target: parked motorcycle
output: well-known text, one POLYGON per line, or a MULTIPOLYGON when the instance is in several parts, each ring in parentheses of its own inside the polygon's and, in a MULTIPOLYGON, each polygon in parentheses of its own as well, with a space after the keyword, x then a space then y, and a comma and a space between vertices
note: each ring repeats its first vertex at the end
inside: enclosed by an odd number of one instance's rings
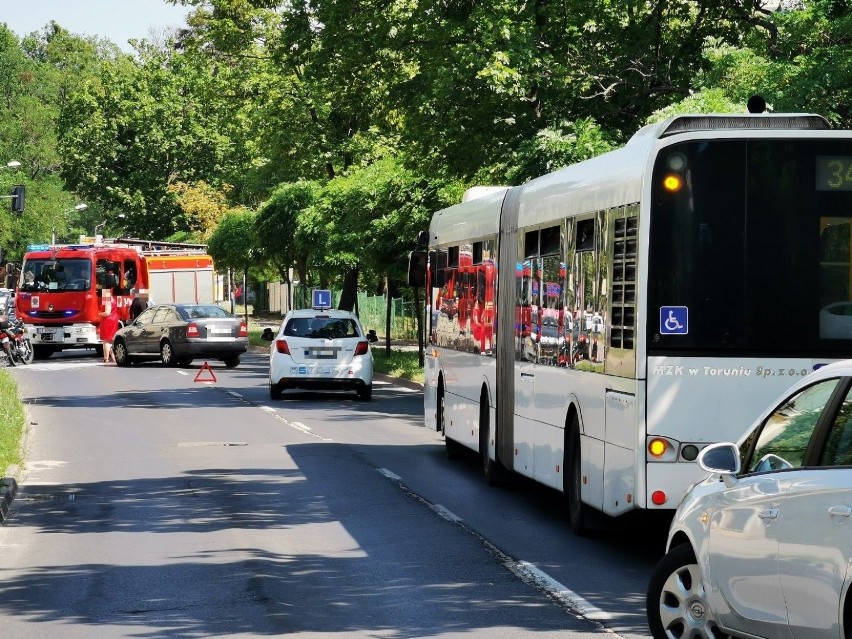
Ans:
POLYGON ((27 336, 26 330, 23 323, 20 319, 16 319, 6 331, 9 336, 13 354, 21 364, 31 364, 34 358, 34 350, 30 340, 27 336))
POLYGON ((0 344, 2 344, 2 354, 8 365, 15 366, 19 364, 30 364, 34 358, 34 351, 30 340, 26 335, 26 331, 23 322, 18 319, 14 319, 7 316, 0 316, 0 344))

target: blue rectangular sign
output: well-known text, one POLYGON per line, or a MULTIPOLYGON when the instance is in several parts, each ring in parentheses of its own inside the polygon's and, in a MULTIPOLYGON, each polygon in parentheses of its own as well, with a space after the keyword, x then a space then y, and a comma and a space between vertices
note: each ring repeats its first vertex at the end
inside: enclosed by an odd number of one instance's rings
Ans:
POLYGON ((680 306, 664 306, 660 308, 660 333, 664 335, 683 335, 688 334, 688 307, 680 306))
POLYGON ((313 298, 312 307, 316 309, 326 309, 331 308, 332 304, 331 297, 331 291, 329 290, 313 289, 313 298))

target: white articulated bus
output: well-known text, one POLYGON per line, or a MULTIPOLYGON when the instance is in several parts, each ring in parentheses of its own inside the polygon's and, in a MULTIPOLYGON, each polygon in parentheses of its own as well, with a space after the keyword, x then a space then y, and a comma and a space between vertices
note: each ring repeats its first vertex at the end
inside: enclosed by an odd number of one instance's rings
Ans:
POLYGON ((674 509, 687 486, 701 475, 694 461, 702 446, 739 437, 764 407, 796 379, 829 361, 852 356, 852 131, 832 131, 823 118, 809 114, 682 115, 642 128, 624 147, 514 187, 483 190, 474 198, 435 213, 423 251, 412 261, 411 282, 425 282, 429 341, 425 367, 425 424, 444 432, 448 454, 469 448, 480 453, 487 478, 506 468, 566 493, 572 529, 583 532, 590 507, 616 517, 634 509, 674 509))

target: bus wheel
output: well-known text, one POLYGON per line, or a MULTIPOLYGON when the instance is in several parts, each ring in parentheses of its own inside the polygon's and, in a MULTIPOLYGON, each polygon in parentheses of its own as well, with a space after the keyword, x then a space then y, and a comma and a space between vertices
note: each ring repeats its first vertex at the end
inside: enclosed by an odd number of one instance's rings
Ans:
POLYGON ((580 433, 579 420, 575 412, 571 418, 569 431, 564 452, 563 473, 563 490, 567 499, 570 527, 574 533, 581 536, 587 533, 588 508, 582 501, 581 495, 582 477, 580 433))
MULTIPOLYGON (((479 418, 479 450, 481 458, 483 471, 488 485, 492 486, 501 483, 503 476, 503 470, 499 462, 495 459, 491 459, 489 451, 490 435, 490 416, 488 399, 486 393, 483 392, 480 399, 479 418)), ((496 455, 496 445, 495 447, 495 457, 496 455)))

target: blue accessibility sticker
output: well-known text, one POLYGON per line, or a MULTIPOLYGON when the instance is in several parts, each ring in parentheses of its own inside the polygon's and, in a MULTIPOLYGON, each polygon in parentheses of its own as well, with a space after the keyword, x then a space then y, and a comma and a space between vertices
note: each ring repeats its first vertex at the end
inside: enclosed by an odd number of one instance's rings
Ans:
POLYGON ((664 335, 684 335, 688 333, 688 308, 684 306, 665 306, 660 308, 660 333, 664 335))

